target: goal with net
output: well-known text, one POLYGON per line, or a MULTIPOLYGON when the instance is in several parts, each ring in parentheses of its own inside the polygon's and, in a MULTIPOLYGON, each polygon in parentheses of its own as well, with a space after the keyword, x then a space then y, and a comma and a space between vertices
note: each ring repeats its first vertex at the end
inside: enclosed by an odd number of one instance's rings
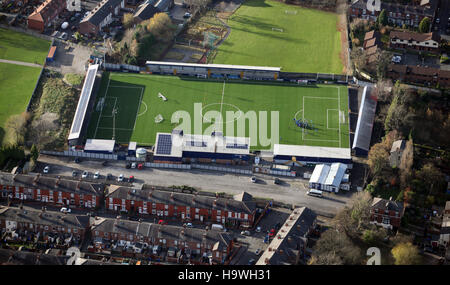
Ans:
POLYGON ((167 101, 167 99, 163 94, 159 93, 158 92, 158 97, 162 99, 163 101, 167 101))
POLYGON ((155 123, 161 123, 164 119, 162 115, 160 114, 158 114, 155 118, 155 123))
POLYGON ((291 14, 296 15, 298 11, 292 10, 285 10, 285 14, 291 14))
POLYGON ((279 28, 272 28, 272 31, 283 32, 283 29, 279 28))

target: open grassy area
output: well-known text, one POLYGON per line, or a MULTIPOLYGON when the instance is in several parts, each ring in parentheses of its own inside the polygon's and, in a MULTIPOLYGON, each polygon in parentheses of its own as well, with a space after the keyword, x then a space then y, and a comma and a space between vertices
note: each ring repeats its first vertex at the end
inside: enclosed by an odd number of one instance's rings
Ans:
POLYGON ((40 72, 40 68, 15 65, 14 64, 0 63, 0 146, 2 143, 5 131, 4 129, 4 125, 8 117, 12 115, 24 112, 31 96, 40 72))
POLYGON ((87 138, 112 139, 114 129, 116 141, 123 143, 135 141, 141 144, 154 144, 156 132, 171 132, 179 123, 171 124, 171 118, 176 111, 184 111, 190 114, 192 131, 185 130, 186 133, 211 134, 213 123, 202 123, 203 130, 194 130, 195 117, 201 119, 210 111, 216 111, 224 117, 222 126, 225 136, 250 136, 252 149, 269 149, 260 142, 257 131, 261 131, 261 114, 267 111, 267 132, 269 138, 273 136, 280 143, 285 144, 342 147, 349 147, 348 124, 348 98, 346 86, 325 85, 313 86, 302 86, 290 83, 208 80, 170 76, 112 73, 103 75, 101 86, 88 128, 87 138), (310 121, 315 128, 307 129, 297 127, 293 118, 310 121), (247 118, 252 117, 253 112, 258 123, 258 128, 250 128, 247 118), (155 118, 160 113, 164 119, 161 123, 155 123, 155 118), (239 125, 243 121, 245 126, 245 131, 239 132, 239 125), (159 92, 166 97, 167 102, 158 97, 159 92), (194 103, 201 103, 200 107, 195 108, 194 103), (272 134, 272 130, 278 130, 279 134, 272 134), (112 114, 116 108, 115 122, 112 114), (98 103, 103 101, 103 107, 98 103), (276 114, 279 119, 277 123, 276 114))
POLYGON ((42 64, 44 63, 50 47, 51 42, 42 39, 25 34, 1 28, 0 29, 0 59, 3 59, 19 61, 42 64))
POLYGON ((342 74, 343 66, 339 56, 341 49, 340 33, 337 29, 337 14, 295 6, 268 0, 247 0, 242 5, 229 19, 228 24, 231 28, 231 32, 228 38, 219 46, 217 54, 213 62, 219 64, 232 64, 282 67, 282 71, 313 72, 342 74))

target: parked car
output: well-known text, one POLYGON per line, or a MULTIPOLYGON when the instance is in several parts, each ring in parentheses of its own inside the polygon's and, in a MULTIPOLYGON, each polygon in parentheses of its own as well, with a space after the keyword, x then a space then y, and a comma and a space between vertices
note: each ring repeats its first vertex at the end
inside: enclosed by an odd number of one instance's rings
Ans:
POLYGON ((76 177, 77 175, 77 173, 74 169, 72 172, 72 177, 76 177))
POLYGON ((134 162, 132 163, 131 164, 131 168, 134 169, 135 169, 137 164, 134 162))
POLYGON ((129 182, 132 183, 134 182, 134 176, 130 175, 132 176, 129 176, 129 182))
POLYGON ((60 212, 67 213, 71 213, 71 209, 70 208, 62 207, 60 210, 60 212))
POLYGON ((122 182, 124 179, 124 175, 122 174, 120 174, 117 179, 118 182, 122 182))
POLYGON ((261 253, 261 249, 258 248, 255 252, 256 255, 259 255, 261 253))
POLYGON ((275 178, 274 180, 274 184, 279 185, 281 184, 281 180, 279 178, 275 178))
POLYGON ((126 169, 130 169, 131 167, 131 163, 127 163, 125 166, 126 169))
POLYGON ((63 32, 59 37, 59 39, 63 40, 67 40, 68 38, 68 34, 65 32, 63 32))
POLYGON ((250 236, 251 234, 247 229, 246 231, 242 231, 241 234, 242 235, 250 236))
POLYGON ((137 169, 142 170, 144 166, 142 163, 140 163, 137 165, 137 169))
POLYGON ((394 63, 398 63, 397 64, 401 62, 401 56, 393 56, 391 61, 394 63))
POLYGON ((95 172, 95 173, 93 177, 95 179, 99 179, 100 175, 99 171, 95 172))
POLYGON ((107 180, 112 180, 113 179, 113 175, 110 173, 108 173, 106 177, 107 180))
POLYGON ((255 231, 258 233, 262 231, 260 230, 262 230, 260 226, 258 226, 255 231))
POLYGON ((185 223, 184 225, 189 228, 192 228, 193 227, 192 223, 185 223))
POLYGON ((81 161, 81 159, 77 157, 78 158, 75 158, 74 162, 76 163, 80 163, 81 161))
POLYGON ((158 221, 158 224, 162 225, 166 225, 169 224, 165 221, 161 219, 161 220, 158 221))
POLYGON ((50 169, 50 167, 49 166, 45 166, 43 172, 44 173, 49 173, 50 169))
POLYGON ((87 178, 89 174, 89 172, 85 171, 82 173, 82 178, 87 178))
POLYGON ((186 19, 191 17, 192 16, 191 13, 187 12, 183 15, 183 19, 184 17, 186 19))
POLYGON ((269 234, 269 237, 273 237, 276 233, 275 229, 272 228, 269 232, 268 236, 269 234))
POLYGON ((257 180, 255 176, 253 176, 252 175, 251 180, 252 183, 256 183, 257 180))
POLYGON ((254 265, 256 262, 256 260, 252 258, 252 260, 251 258, 248 262, 248 265, 254 265))
POLYGON ((103 161, 102 164, 102 166, 107 166, 108 162, 109 161, 103 161))

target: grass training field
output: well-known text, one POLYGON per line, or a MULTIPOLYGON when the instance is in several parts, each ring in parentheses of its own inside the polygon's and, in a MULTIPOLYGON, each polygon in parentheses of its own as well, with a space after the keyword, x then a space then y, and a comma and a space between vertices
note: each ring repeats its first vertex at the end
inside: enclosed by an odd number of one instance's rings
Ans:
POLYGON ((125 143, 132 141, 150 145, 154 144, 156 132, 171 132, 179 123, 172 124, 171 119, 174 112, 181 110, 190 114, 192 131, 185 130, 185 133, 211 134, 213 123, 202 123, 203 130, 194 130, 194 117, 202 118, 212 111, 216 111, 224 116, 223 133, 228 136, 250 136, 252 149, 269 149, 270 145, 260 144, 258 129, 267 125, 268 139, 272 136, 272 130, 280 132, 273 134, 274 139, 280 139, 276 143, 302 145, 341 147, 349 147, 348 106, 347 87, 334 85, 302 86, 290 83, 206 80, 168 76, 114 73, 106 74, 103 77, 89 124, 87 138, 111 139, 115 130, 115 138, 118 142, 125 143), (305 129, 297 126, 293 118, 306 120, 312 123, 314 129, 305 129), (247 118, 254 115, 258 128, 250 128, 247 118), (267 124, 260 120, 261 111, 267 111, 267 124), (159 123, 155 123, 155 117, 161 113, 164 120, 159 123), (240 122, 245 122, 245 135, 238 127, 240 122), (234 117, 227 116, 228 111, 233 111, 234 117), (201 103, 201 107, 194 108, 194 103, 201 103), (166 101, 159 97, 159 92, 165 97, 166 101), (115 123, 112 110, 116 110, 115 123), (271 111, 278 113, 272 116, 271 111))
POLYGON ((5 63, 0 63, 0 146, 4 135, 4 125, 8 117, 15 114, 19 114, 25 111, 30 98, 33 91, 40 72, 40 68, 16 65, 5 63))
POLYGON ((327 73, 342 74, 343 66, 339 56, 341 49, 341 36, 337 28, 337 14, 315 10, 268 0, 246 0, 229 19, 227 23, 231 28, 231 32, 228 38, 219 46, 216 57, 213 61, 217 64, 229 64, 282 67, 282 71, 296 72, 327 73))
POLYGON ((1 28, 0 29, 0 59, 4 59, 11 60, 27 62, 32 63, 43 64, 45 60, 49 50, 51 42, 42 39, 25 34, 1 28))

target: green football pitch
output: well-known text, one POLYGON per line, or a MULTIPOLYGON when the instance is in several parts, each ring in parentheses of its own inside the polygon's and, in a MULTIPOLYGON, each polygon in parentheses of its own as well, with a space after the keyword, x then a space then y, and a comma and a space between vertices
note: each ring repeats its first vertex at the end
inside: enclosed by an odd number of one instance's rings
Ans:
POLYGON ((338 14, 286 4, 280 1, 262 0, 246 0, 227 21, 231 29, 230 35, 218 48, 213 62, 219 64, 233 64, 259 66, 268 66, 281 67, 283 71, 291 72, 328 73, 341 74, 343 70, 343 65, 340 58, 341 46, 341 35, 337 28, 338 14))
MULTIPOLYGON (((349 147, 348 106, 347 87, 334 85, 303 86, 289 83, 210 80, 171 76, 115 73, 104 73, 88 128, 87 138, 114 139, 121 143, 136 142, 145 145, 154 145, 156 132, 170 132, 182 122, 192 130, 185 129, 185 133, 205 134, 209 135, 215 128, 228 136, 250 136, 252 150, 268 149, 272 146, 260 140, 261 134, 266 129, 268 139, 272 138, 274 143, 301 145, 340 147, 349 147), (202 121, 202 130, 196 130, 194 124, 195 118, 207 119, 210 112, 223 115, 222 125, 202 121), (171 122, 178 112, 190 115, 190 121, 171 122), (298 127, 294 119, 308 121, 311 127, 307 129, 298 127), (154 120, 159 114, 164 120, 158 123, 154 120), (268 115, 264 121, 264 113, 268 115), (258 123, 251 125, 250 121, 258 123)), ((181 114, 178 118, 184 118, 181 114)))

